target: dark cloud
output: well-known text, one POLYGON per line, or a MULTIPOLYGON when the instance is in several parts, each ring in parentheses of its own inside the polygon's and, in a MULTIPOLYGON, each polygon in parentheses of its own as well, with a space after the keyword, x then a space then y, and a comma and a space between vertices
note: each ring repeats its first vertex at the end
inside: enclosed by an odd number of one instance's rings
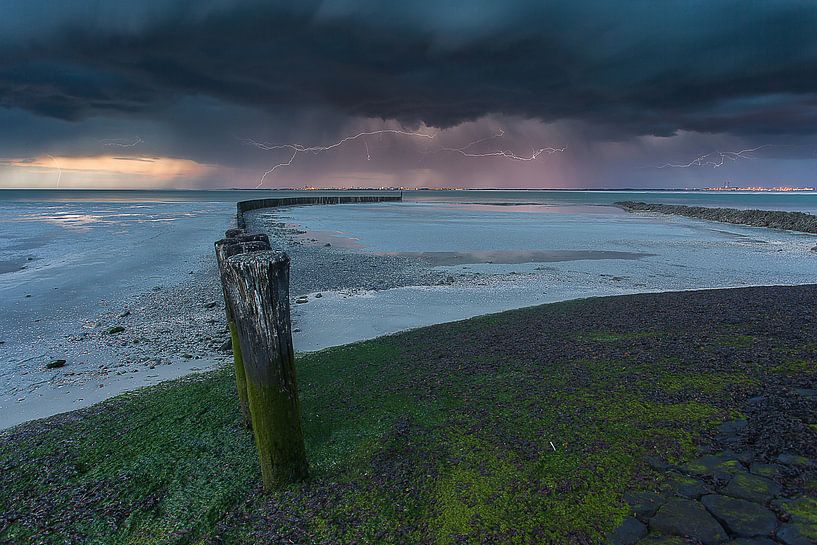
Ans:
POLYGON ((491 113, 549 120, 571 119, 613 127, 619 136, 645 134, 668 135, 680 130, 745 133, 817 132, 817 4, 797 1, 751 1, 575 2, 505 1, 413 2, 345 1, 309 2, 159 1, 103 3, 6 0, 2 5, 0 49, 0 105, 60 119, 77 120, 95 116, 151 116, 191 97, 208 97, 222 103, 274 115, 290 110, 327 109, 349 116, 373 117, 448 127, 491 113))

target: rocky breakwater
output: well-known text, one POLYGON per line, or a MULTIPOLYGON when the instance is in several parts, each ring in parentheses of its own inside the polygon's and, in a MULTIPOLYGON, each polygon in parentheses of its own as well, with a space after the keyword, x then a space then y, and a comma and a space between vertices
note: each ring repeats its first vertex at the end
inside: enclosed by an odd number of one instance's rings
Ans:
POLYGON ((711 445, 701 449, 696 459, 673 463, 658 457, 648 457, 644 460, 655 476, 654 485, 645 490, 632 491, 623 495, 631 513, 608 538, 607 545, 682 545, 691 543, 707 545, 815 545, 817 541, 817 465, 813 445, 797 442, 793 422, 811 419, 817 402, 817 389, 800 389, 789 391, 772 391, 750 399, 746 417, 722 423, 714 432, 711 445))
MULTIPOLYGON (((691 206, 649 203, 632 201, 621 201, 614 204, 630 212, 652 212, 734 224, 780 229, 813 234, 817 234, 817 216, 801 212, 757 210, 747 210, 728 208, 695 207, 691 206)), ((813 249, 817 252, 817 246, 813 249)))

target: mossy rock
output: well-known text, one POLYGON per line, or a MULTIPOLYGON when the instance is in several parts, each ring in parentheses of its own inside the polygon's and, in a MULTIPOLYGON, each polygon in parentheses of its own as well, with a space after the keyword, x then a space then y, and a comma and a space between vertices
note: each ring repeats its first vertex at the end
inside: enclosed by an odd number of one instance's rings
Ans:
POLYGON ((113 334, 117 334, 125 331, 125 328, 121 326, 113 326, 107 330, 107 333, 113 335, 113 334))
POLYGON ((773 512, 758 504, 745 500, 715 494, 704 496, 700 501, 716 519, 732 534, 743 537, 767 536, 772 534, 777 525, 777 519, 773 512))
POLYGON ((723 489, 723 493, 730 496, 756 502, 764 503, 776 496, 781 492, 781 487, 778 483, 766 478, 746 473, 737 473, 730 481, 727 486, 723 489))
POLYGON ((672 499, 659 509, 655 517, 650 520, 650 529, 665 535, 683 536, 695 539, 706 545, 716 545, 726 541, 728 535, 720 523, 715 520, 699 502, 685 499, 672 499))
POLYGON ((776 535, 778 539, 787 545, 812 545, 817 542, 817 524, 811 524, 796 522, 791 522, 781 526, 776 535))
POLYGON ((653 492, 643 491, 625 492, 624 499, 630 506, 634 514, 640 518, 649 518, 655 515, 656 511, 666 501, 664 497, 653 492))

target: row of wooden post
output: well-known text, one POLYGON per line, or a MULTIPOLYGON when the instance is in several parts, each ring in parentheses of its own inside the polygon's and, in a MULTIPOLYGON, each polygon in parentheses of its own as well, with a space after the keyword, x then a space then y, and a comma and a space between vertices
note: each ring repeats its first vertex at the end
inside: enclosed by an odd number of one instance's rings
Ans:
POLYGON ((289 289, 290 260, 286 253, 271 251, 268 237, 263 234, 247 234, 241 229, 230 229, 225 234, 225 239, 215 242, 215 250, 224 296, 227 321, 231 336, 238 396, 244 425, 252 429, 258 452, 264 488, 268 490, 306 478, 308 474, 295 370, 290 318, 289 289))

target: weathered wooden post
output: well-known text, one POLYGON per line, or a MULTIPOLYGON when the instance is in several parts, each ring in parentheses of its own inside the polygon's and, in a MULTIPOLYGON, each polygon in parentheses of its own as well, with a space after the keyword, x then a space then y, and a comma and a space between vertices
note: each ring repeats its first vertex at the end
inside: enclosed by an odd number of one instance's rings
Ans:
POLYGON ((259 456, 264 487, 267 490, 306 478, 308 473, 295 372, 290 320, 289 289, 290 258, 283 252, 262 251, 234 255, 225 261, 225 288, 231 303, 242 353, 252 425, 259 456))
POLYGON ((226 239, 215 242, 215 251, 222 284, 227 323, 230 334, 233 354, 237 390, 242 420, 245 426, 251 428, 252 422, 248 402, 246 380, 242 355, 235 324, 232 314, 231 305, 228 292, 225 288, 224 271, 224 263, 229 256, 248 251, 269 250, 270 248, 266 235, 262 235, 263 239, 238 242, 238 235, 243 239, 247 237, 242 230, 231 229, 226 232, 226 239))

